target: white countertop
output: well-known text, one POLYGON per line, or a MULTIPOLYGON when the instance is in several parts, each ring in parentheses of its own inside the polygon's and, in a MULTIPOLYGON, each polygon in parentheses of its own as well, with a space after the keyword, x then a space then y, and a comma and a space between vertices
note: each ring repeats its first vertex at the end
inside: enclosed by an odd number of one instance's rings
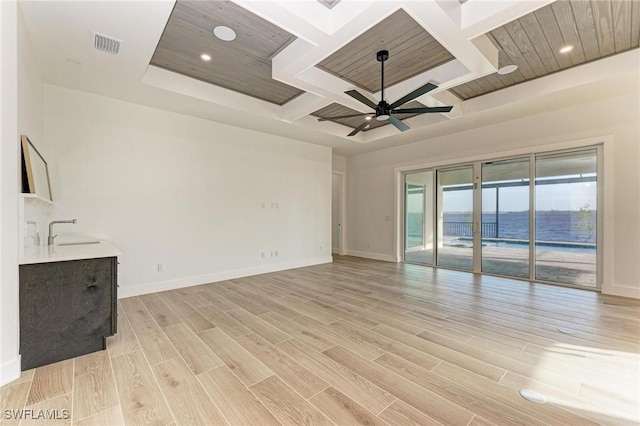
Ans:
POLYGON ((115 257, 122 254, 117 248, 107 241, 94 239, 95 240, 85 239, 83 240, 67 242, 72 245, 57 244, 52 246, 33 246, 24 249, 24 254, 23 258, 18 260, 20 265, 52 262, 67 261, 85 259, 109 257, 115 257), (72 244, 78 242, 86 242, 89 241, 98 241, 97 243, 81 244, 72 244))

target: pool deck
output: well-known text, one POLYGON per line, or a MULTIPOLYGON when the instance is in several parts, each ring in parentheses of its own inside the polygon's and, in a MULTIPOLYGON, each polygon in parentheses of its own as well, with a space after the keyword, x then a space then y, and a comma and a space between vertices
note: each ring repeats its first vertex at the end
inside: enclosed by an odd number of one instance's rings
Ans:
MULTIPOLYGON (((592 252, 588 253, 572 252, 556 250, 536 250, 536 281, 543 281, 582 286, 589 288, 596 288, 596 254, 592 252)), ((518 277, 527 279, 529 277, 528 248, 508 248, 492 246, 483 246, 482 251, 482 272, 506 276, 518 277)), ((472 269, 472 249, 469 247, 445 246, 439 249, 439 266, 453 269, 468 270, 472 269)), ((433 249, 405 252, 405 262, 431 264, 433 257, 433 249)))

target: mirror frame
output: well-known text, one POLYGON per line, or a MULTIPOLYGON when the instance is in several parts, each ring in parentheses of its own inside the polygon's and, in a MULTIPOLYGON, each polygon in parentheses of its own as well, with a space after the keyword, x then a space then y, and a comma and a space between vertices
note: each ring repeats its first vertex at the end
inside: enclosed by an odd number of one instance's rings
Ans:
POLYGON ((26 135, 21 135, 21 141, 23 157, 23 193, 26 192, 25 189, 30 193, 49 201, 53 201, 52 196, 48 165, 47 161, 43 157, 28 138, 26 135), (33 161, 41 161, 44 165, 44 169, 46 176, 47 187, 45 188, 36 187, 36 182, 34 174, 34 165, 33 161), (24 183, 26 183, 27 188, 26 189, 24 183))

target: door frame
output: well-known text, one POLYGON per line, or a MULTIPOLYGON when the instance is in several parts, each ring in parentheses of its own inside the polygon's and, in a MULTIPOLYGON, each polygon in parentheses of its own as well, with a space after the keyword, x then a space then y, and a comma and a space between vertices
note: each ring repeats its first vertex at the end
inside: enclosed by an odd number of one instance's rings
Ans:
MULTIPOLYGON (((594 290, 609 294, 617 294, 613 278, 613 253, 615 229, 613 197, 614 193, 613 169, 613 136, 604 136, 540 145, 532 145, 527 148, 494 152, 478 155, 398 167, 394 168, 394 197, 395 201, 394 224, 395 257, 397 262, 403 262, 404 202, 404 174, 425 169, 435 169, 479 162, 494 161, 520 156, 567 150, 587 149, 601 146, 598 164, 598 196, 597 238, 603 245, 598 244, 597 253, 597 259, 599 263, 598 284, 594 290)), ((555 285, 572 287, 591 290, 580 286, 575 286, 556 283, 550 283, 555 285)), ((515 277, 509 277, 513 279, 523 279, 515 277)))
MULTIPOLYGON (((346 227, 347 229, 346 219, 347 215, 346 202, 346 173, 333 170, 332 173, 332 193, 333 191, 333 175, 340 177, 340 197, 339 195, 340 203, 339 217, 340 222, 339 237, 338 239, 339 245, 337 253, 333 251, 333 241, 331 244, 331 250, 332 254, 345 255, 347 254, 347 234, 346 227)), ((333 222, 331 226, 332 236, 333 234, 333 222)), ((332 201, 333 199, 333 192, 332 194, 332 201)))

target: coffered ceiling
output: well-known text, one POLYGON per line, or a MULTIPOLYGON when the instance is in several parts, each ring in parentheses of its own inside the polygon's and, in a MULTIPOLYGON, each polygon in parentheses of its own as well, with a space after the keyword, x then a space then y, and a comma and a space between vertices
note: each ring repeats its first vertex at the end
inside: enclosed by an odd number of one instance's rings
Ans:
POLYGON ((330 9, 331 9, 341 0, 318 0, 320 3, 330 9))
POLYGON ((385 84, 391 86, 432 69, 455 58, 403 9, 399 9, 395 12, 317 64, 317 67, 353 84, 358 87, 373 93, 380 89, 380 66, 376 59, 376 52, 382 50, 390 51, 390 59, 385 64, 385 84))
POLYGON ((241 7, 229 1, 177 1, 151 60, 151 65, 156 66, 270 102, 281 105, 301 94, 301 90, 273 79, 271 73, 271 58, 295 39, 291 34, 241 7), (217 38, 212 30, 219 26, 228 26, 236 32, 236 38, 232 43, 217 38), (200 58, 201 54, 208 54, 213 59, 209 62, 205 62, 200 58))
POLYGON ((151 2, 46 2, 24 1, 19 3, 26 29, 45 82, 179 112, 300 140, 333 146, 340 152, 358 152, 422 140, 439 133, 460 131, 475 123, 489 123, 560 107, 554 100, 563 99, 564 104, 624 92, 624 84, 637 84, 640 66, 640 1, 612 0, 500 0, 496 1, 474 0, 367 1, 349 0, 278 0, 189 1, 155 0, 151 2), (385 65, 385 99, 391 103, 429 82, 439 87, 403 107, 453 105, 452 112, 400 117, 411 129, 402 133, 385 122, 372 123, 371 128, 352 137, 346 136, 361 119, 318 122, 318 117, 372 112, 369 107, 344 93, 355 88, 376 105, 380 100, 380 65, 374 54, 384 48, 391 55, 385 65), (92 50, 91 37, 93 31, 124 41, 121 54, 115 56, 92 50), (212 31, 219 24, 234 29, 238 37, 232 41, 217 40, 212 31), (518 71, 502 76, 495 72, 506 63, 518 64, 518 71), (559 53, 566 44, 574 47, 568 54, 559 53), (199 58, 204 52, 213 58, 206 63, 199 58))
POLYGON ((593 1, 577 1, 559 0, 493 30, 487 35, 499 51, 505 63, 517 64, 518 68, 514 73, 505 75, 491 74, 452 88, 451 91, 463 99, 469 99, 519 83, 540 77, 615 54, 638 48, 640 40, 640 1, 601 0, 593 1), (561 54, 560 49, 565 45, 573 46, 573 50, 561 54))

